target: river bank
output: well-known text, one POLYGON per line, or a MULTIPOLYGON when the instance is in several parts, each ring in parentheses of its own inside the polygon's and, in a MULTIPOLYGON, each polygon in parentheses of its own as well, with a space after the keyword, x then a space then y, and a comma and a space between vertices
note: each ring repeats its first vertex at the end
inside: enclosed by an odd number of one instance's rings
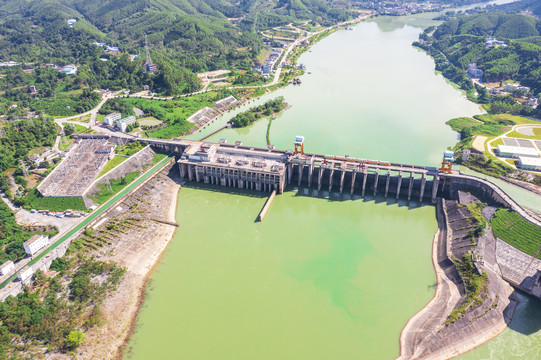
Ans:
MULTIPOLYGON (((144 216, 148 219, 138 227, 131 229, 108 246, 101 249, 95 254, 98 260, 113 261, 126 268, 125 274, 116 291, 105 299, 100 308, 100 324, 86 332, 86 342, 78 348, 78 359, 110 358, 122 359, 129 338, 135 327, 136 318, 150 284, 149 280, 151 275, 159 263, 177 228, 159 221, 164 220, 175 223, 175 218, 177 203, 177 197, 181 187, 175 177, 175 167, 171 167, 168 175, 166 169, 124 201, 115 209, 116 213, 111 214, 108 221, 124 217, 124 210, 137 202, 142 202, 146 208, 144 216)), ((108 226, 107 222, 99 226, 108 226)))
POLYGON ((513 316, 517 305, 517 299, 513 289, 502 277, 496 257, 496 240, 489 229, 479 240, 479 246, 470 246, 475 255, 484 260, 475 265, 488 274, 485 293, 478 304, 473 306, 463 315, 449 323, 450 314, 461 305, 466 297, 466 289, 462 277, 457 271, 455 263, 457 255, 466 251, 459 248, 456 238, 464 224, 456 225, 456 215, 466 210, 457 208, 457 202, 439 199, 436 207, 438 230, 434 238, 432 258, 437 280, 434 297, 426 306, 408 321, 400 336, 400 360, 444 360, 453 358, 470 351, 493 339, 505 331, 513 316))

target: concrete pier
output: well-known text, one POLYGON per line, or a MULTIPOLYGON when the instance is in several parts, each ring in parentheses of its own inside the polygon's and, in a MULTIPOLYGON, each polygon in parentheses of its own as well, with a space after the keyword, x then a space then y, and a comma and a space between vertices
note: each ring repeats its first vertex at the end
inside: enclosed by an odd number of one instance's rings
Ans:
POLYGON ((389 197, 388 196, 389 187, 391 176, 391 172, 392 171, 388 170, 386 179, 385 192, 385 198, 389 197))
POLYGON ((353 197, 355 184, 356 176, 357 172, 355 171, 353 171, 352 173, 351 188, 350 193, 353 197))
POLYGON ((379 169, 376 169, 375 176, 374 184, 373 195, 376 196, 377 192, 378 181, 379 177, 379 169))
POLYGON ((341 171, 340 189, 340 195, 342 195, 343 191, 344 184, 344 180, 346 172, 345 171, 341 171))
POLYGON ((333 182, 334 170, 335 169, 331 168, 329 179, 329 189, 328 189, 330 193, 332 190, 333 182))
POLYGON ((408 201, 412 200, 411 199, 412 192, 413 188, 414 180, 414 173, 412 172, 411 171, 410 176, 408 188, 408 201))
POLYGON ((431 200, 432 203, 436 203, 437 199, 437 195, 439 183, 439 177, 438 175, 434 175, 433 182, 433 184, 431 200))
POLYGON ((399 199, 401 186, 403 174, 402 171, 400 171, 398 177, 398 183, 396 193, 396 199, 399 199))
POLYGON ((261 222, 264 218, 270 207, 276 195, 276 190, 273 190, 271 194, 264 205, 259 215, 258 216, 257 221, 261 222))
POLYGON ((322 167, 320 167, 318 173, 318 192, 321 191, 322 181, 322 177, 324 170, 324 168, 322 167))
POLYGON ((426 185, 426 178, 427 178, 426 174, 424 174, 422 175, 421 184, 419 200, 421 203, 423 200, 425 187, 426 185))
POLYGON ((365 193, 366 183, 367 179, 367 175, 368 175, 366 171, 364 171, 363 174, 363 178, 362 191, 362 195, 361 195, 364 199, 365 193))

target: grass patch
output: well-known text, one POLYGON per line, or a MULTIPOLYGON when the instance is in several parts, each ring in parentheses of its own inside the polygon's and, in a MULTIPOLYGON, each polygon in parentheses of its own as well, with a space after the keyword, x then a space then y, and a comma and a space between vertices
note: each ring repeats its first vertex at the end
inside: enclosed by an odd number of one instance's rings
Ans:
POLYGON ((488 205, 484 203, 478 202, 477 203, 466 205, 466 207, 470 213, 477 224, 475 228, 471 232, 470 236, 477 238, 482 235, 486 226, 487 222, 485 218, 482 214, 482 209, 488 205))
POLYGON ((494 218, 491 221, 491 225, 496 236, 524 253, 534 256, 541 246, 541 228, 531 223, 523 218, 517 213, 507 209, 500 209, 496 211, 494 218))
POLYGON ((73 139, 67 136, 62 136, 58 146, 59 150, 63 151, 67 149, 73 142, 76 139, 73 139))
POLYGON ((166 157, 167 157, 167 155, 159 153, 158 153, 153 156, 152 164, 156 164, 157 163, 166 157))
POLYGON ((162 124, 162 121, 159 120, 153 117, 146 117, 144 118, 138 120, 138 121, 141 126, 154 126, 162 124))
POLYGON ((484 114, 480 115, 475 115, 474 118, 481 121, 486 122, 500 123, 508 121, 514 122, 512 123, 516 124, 539 124, 539 121, 534 120, 521 116, 517 115, 505 114, 484 114))
MULTIPOLYGON (((541 134, 537 135, 525 135, 520 133, 515 130, 506 135, 506 136, 516 138, 528 139, 537 140, 541 140, 541 134)), ((534 128, 534 134, 537 130, 541 131, 541 127, 540 129, 534 128)))
POLYGON ((498 139, 491 142, 492 141, 488 141, 488 143, 490 146, 497 147, 499 145, 504 145, 503 139, 502 138, 498 138, 498 139))
POLYGON ((464 254, 462 261, 454 257, 453 260, 460 275, 464 283, 466 291, 466 295, 461 305, 452 311, 444 324, 447 326, 453 323, 467 314, 468 311, 480 305, 487 296, 488 279, 489 279, 488 275, 485 271, 481 276, 477 271, 473 262, 472 253, 464 254))
POLYGON ((516 164, 516 160, 514 159, 505 159, 505 162, 511 165, 515 166, 516 164))
POLYGON ((32 189, 24 199, 25 203, 23 208, 30 209, 44 210, 63 211, 69 209, 83 211, 87 210, 82 197, 44 197, 40 194, 38 190, 32 189))
POLYGON ((115 153, 119 155, 133 156, 131 155, 133 155, 142 149, 147 145, 139 141, 134 142, 123 145, 118 145, 115 149, 115 153))
POLYGON ((109 181, 110 187, 105 184, 97 184, 98 192, 93 196, 88 196, 90 199, 99 204, 103 204, 114 195, 116 194, 138 177, 140 173, 138 172, 132 172, 122 177, 117 179, 113 179, 109 181))
POLYGON ((455 118, 448 121, 445 123, 448 125, 452 128, 453 131, 459 132, 463 130, 464 128, 469 127, 477 126, 484 123, 480 122, 482 121, 477 120, 467 117, 461 117, 459 118, 455 118))
POLYGON ((98 178, 105 174, 128 159, 128 158, 121 156, 115 156, 110 160, 109 160, 105 166, 99 174, 97 178, 98 178))

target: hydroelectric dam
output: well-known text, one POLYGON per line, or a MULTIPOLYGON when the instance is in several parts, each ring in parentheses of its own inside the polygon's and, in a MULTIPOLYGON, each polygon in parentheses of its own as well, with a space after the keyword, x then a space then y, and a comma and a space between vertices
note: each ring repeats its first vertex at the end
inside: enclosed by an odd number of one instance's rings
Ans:
POLYGON ((229 145, 225 140, 215 143, 181 139, 168 140, 148 138, 130 138, 97 134, 77 134, 82 138, 107 138, 110 142, 123 143, 137 141, 145 142, 159 151, 175 155, 181 179, 232 188, 247 189, 270 193, 274 191, 279 194, 285 191, 287 185, 305 186, 318 192, 325 191, 367 197, 382 196, 386 198, 405 199, 412 201, 437 203, 437 198, 455 198, 458 190, 469 191, 484 199, 493 201, 504 207, 510 208, 535 225, 541 226, 541 222, 510 197, 506 192, 490 181, 475 176, 467 175, 452 169, 453 153, 446 151, 440 168, 357 158, 346 155, 340 156, 308 153, 304 152, 304 139, 301 135, 295 139, 294 150, 278 150, 271 145, 266 148, 246 146, 239 141, 229 145))

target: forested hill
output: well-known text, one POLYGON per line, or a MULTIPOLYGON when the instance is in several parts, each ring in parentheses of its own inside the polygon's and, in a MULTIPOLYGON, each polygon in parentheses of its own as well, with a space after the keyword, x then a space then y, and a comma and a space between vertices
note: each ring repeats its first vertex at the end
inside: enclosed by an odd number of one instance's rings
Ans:
POLYGON ((458 84, 467 91, 472 88, 471 82, 465 74, 469 64, 474 63, 484 72, 484 81, 500 81, 510 79, 520 81, 521 84, 532 88, 532 95, 536 95, 541 92, 541 26, 541 20, 531 16, 517 15, 510 15, 498 13, 484 13, 479 15, 465 16, 445 22, 437 28, 428 29, 420 36, 420 40, 416 45, 430 52, 436 62, 436 68, 441 71, 444 75, 458 84), (485 46, 485 40, 489 36, 505 42, 505 46, 485 46))
POLYGON ((487 36, 491 36, 499 38, 516 39, 541 35, 541 20, 534 17, 519 15, 511 15, 489 12, 471 16, 465 16, 450 20, 440 25, 434 33, 434 37, 440 41, 451 36, 462 35, 487 36))
MULTIPOLYGON (((325 26, 352 18, 354 12, 334 7, 324 0, 242 0, 238 3, 232 0, 0 0, 0 62, 11 61, 35 65, 50 64, 62 65, 71 64, 80 65, 70 91, 81 87, 141 90, 144 84, 161 93, 177 94, 195 91, 201 86, 194 73, 224 68, 250 70, 261 49, 262 43, 261 35, 256 31, 301 20, 312 20, 325 26), (143 73, 145 35, 147 35, 153 62, 158 64, 159 73, 152 75, 143 73), (132 64, 114 54, 105 54, 103 49, 91 43, 102 42, 119 48, 121 53, 140 55, 139 59, 132 64), (68 18, 78 20, 70 27, 67 23, 68 18)), ((14 81, 4 84, 0 83, 0 90, 17 88, 37 81, 20 72, 7 75, 14 81)), ((9 94, 14 100, 18 94, 9 94)))
POLYGON ((541 17, 541 1, 537 0, 520 0, 514 2, 502 5, 495 6, 496 10, 510 13, 525 12, 530 12, 534 15, 541 17))

